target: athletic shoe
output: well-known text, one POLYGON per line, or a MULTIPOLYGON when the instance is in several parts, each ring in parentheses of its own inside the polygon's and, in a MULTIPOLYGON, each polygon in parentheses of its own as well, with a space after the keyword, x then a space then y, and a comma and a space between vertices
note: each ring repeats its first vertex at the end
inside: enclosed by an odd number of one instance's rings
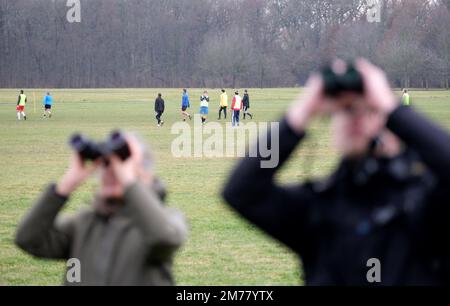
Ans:
POLYGON ((24 120, 27 120, 27 118, 28 117, 24 116, 24 120))
POLYGON ((164 121, 161 121, 160 125, 163 126, 164 125, 164 121))

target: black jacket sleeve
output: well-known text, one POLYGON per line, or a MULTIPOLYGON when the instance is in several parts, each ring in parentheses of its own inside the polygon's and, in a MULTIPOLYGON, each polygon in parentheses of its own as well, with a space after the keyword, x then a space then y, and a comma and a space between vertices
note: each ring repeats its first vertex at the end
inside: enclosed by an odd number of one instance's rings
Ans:
POLYGON ((438 178, 441 182, 445 182, 446 185, 450 184, 450 134, 444 130, 414 111, 409 107, 401 106, 392 113, 388 120, 387 127, 401 139, 407 145, 417 151, 430 169, 438 178))
MULTIPOLYGON (((255 224, 269 234, 296 251, 300 250, 307 234, 303 227, 305 224, 304 219, 307 215, 308 206, 311 201, 312 193, 308 191, 306 187, 302 186, 282 187, 277 185, 274 180, 275 175, 304 136, 304 132, 298 136, 288 125, 284 119, 280 124, 279 135, 279 165, 272 169, 261 168, 261 162, 265 159, 258 154, 257 158, 248 157, 244 158, 233 172, 223 192, 223 196, 227 203, 244 217, 255 224)), ((267 138, 270 145, 271 134, 262 136, 267 138)))

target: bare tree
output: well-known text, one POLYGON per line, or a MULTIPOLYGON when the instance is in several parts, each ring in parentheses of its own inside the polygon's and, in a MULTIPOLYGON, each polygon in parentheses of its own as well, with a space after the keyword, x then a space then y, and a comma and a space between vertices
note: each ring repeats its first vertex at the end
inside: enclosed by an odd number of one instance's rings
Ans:
POLYGON ((449 87, 450 71, 450 17, 448 0, 382 0, 381 23, 369 23, 366 18, 367 0, 121 0, 81 0, 82 23, 68 23, 66 19, 66 0, 0 0, 0 87, 160 87, 229 86, 262 87, 293 86, 303 84, 311 70, 319 69, 321 65, 336 56, 349 59, 364 55, 387 70, 392 81, 396 86, 449 87))

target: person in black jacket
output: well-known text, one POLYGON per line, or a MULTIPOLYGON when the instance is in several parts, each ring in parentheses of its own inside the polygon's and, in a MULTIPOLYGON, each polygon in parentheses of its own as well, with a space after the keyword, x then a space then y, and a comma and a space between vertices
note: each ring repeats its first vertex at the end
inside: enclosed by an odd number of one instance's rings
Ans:
POLYGON ((319 76, 312 76, 308 83, 307 94, 292 105, 279 126, 279 166, 273 169, 263 169, 259 163, 266 158, 245 158, 234 171, 223 192, 224 199, 243 216, 297 253, 302 261, 306 285, 435 285, 450 284, 450 253, 447 233, 450 229, 450 135, 444 130, 417 113, 411 108, 401 106, 390 88, 384 72, 367 61, 362 59, 356 62, 356 68, 362 76, 365 87, 363 97, 347 92, 332 101, 324 97, 323 79, 319 76), (324 113, 331 113, 335 144, 343 158, 334 174, 324 180, 289 186, 281 186, 275 182, 275 175, 305 136, 308 125, 313 118, 324 113))
POLYGON ((244 112, 243 117, 244 121, 246 119, 246 115, 250 116, 251 119, 253 119, 253 115, 249 112, 250 106, 250 98, 247 90, 244 91, 243 102, 243 108, 244 112))
POLYGON ((157 98, 155 101, 155 109, 157 122, 157 126, 160 127, 164 124, 164 122, 161 118, 162 114, 164 113, 165 107, 165 103, 163 99, 162 100, 162 95, 163 94, 159 93, 157 98))

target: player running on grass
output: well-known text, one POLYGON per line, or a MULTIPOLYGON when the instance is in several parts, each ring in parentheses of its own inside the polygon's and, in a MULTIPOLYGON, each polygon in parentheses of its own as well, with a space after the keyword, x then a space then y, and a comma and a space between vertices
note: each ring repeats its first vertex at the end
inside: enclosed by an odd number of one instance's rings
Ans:
POLYGON ((190 108, 190 104, 189 97, 187 91, 187 89, 183 89, 182 102, 182 116, 184 116, 183 121, 186 121, 186 118, 192 119, 191 115, 187 112, 187 109, 190 108))
POLYGON ((242 99, 239 95, 239 93, 237 90, 235 93, 235 96, 232 101, 232 107, 231 105, 232 113, 232 126, 235 127, 236 125, 239 126, 240 111, 242 110, 243 106, 242 99))
POLYGON ((220 96, 220 107, 218 120, 221 120, 221 115, 223 111, 224 114, 225 121, 227 118, 227 114, 228 100, 228 96, 225 90, 226 89, 221 89, 222 93, 220 96))
POLYGON ((405 106, 411 106, 410 97, 410 96, 407 89, 404 89, 403 91, 402 104, 405 106))
POLYGON ((202 124, 205 124, 207 119, 207 116, 209 112, 209 96, 207 91, 204 91, 204 93, 200 98, 200 111, 202 122, 202 124))
POLYGON ((44 110, 44 118, 46 118, 48 114, 48 119, 52 117, 52 112, 53 98, 49 92, 48 92, 44 98, 43 100, 44 110))
POLYGON ((161 118, 165 110, 165 102, 162 98, 162 94, 160 93, 159 93, 157 98, 155 101, 155 110, 157 122, 157 126, 160 127, 164 124, 164 122, 161 118))
POLYGON ((28 120, 27 119, 25 112, 24 113, 26 102, 27 104, 27 96, 25 95, 23 90, 21 90, 19 95, 16 109, 17 113, 17 117, 20 122, 21 118, 21 114, 22 115, 24 120, 28 120))
POLYGON ((245 90, 244 96, 242 101, 243 103, 243 117, 244 121, 246 119, 246 115, 250 116, 251 119, 253 119, 253 115, 249 112, 250 106, 250 98, 248 92, 248 90, 245 90))

